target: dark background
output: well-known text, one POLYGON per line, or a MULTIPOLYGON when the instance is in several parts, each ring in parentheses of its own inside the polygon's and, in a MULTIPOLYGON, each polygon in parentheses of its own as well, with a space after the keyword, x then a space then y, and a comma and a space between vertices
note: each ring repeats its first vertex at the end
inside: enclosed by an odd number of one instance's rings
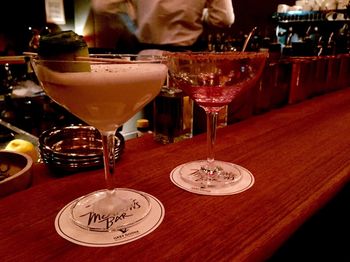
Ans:
MULTIPOLYGON (((45 0, 7 0, 5 1, 1 1, 0 6, 0 35, 12 46, 10 47, 19 52, 25 50, 31 36, 31 31, 27 28, 31 27, 39 30, 43 29, 46 24, 45 5, 45 0)), ((74 25, 74 0, 64 0, 66 23, 74 25)))
MULTIPOLYGON (((27 43, 30 33, 27 28, 30 26, 39 29, 43 28, 46 24, 45 9, 45 0, 10 0, 8 1, 1 1, 0 16, 0 34, 5 37, 11 42, 15 49, 22 49, 27 43)), ((267 1, 255 0, 237 0, 233 2, 236 19, 234 24, 231 29, 232 34, 237 34, 242 33, 247 34, 254 26, 258 26, 258 30, 263 34, 271 33, 275 26, 271 18, 273 13, 277 10, 277 5, 281 3, 293 5, 295 1, 289 0, 271 0, 267 1)), ((74 25, 74 8, 75 4, 79 0, 64 0, 66 23, 74 25)))
POLYGON ((277 5, 280 4, 294 5, 295 1, 291 0, 269 0, 265 1, 259 0, 233 0, 233 5, 236 19, 234 24, 232 28, 233 33, 237 34, 241 31, 245 33, 249 32, 256 25, 262 33, 273 30, 274 24, 271 18, 273 14, 277 9, 277 5))

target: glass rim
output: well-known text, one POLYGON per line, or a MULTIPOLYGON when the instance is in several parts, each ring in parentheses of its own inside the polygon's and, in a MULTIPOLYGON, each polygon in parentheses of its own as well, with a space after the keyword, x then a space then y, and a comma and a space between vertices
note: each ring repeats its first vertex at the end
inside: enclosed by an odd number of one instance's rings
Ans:
POLYGON ((269 56, 268 52, 262 51, 226 51, 218 52, 202 51, 194 52, 190 51, 186 52, 172 52, 166 51, 164 52, 163 52, 162 56, 173 58, 177 58, 187 60, 195 59, 199 60, 203 59, 218 58, 222 59, 231 58, 235 58, 239 59, 246 58, 252 58, 256 57, 261 58, 266 58, 269 56))
POLYGON ((29 58, 36 62, 60 63, 80 63, 84 62, 109 63, 121 64, 136 63, 151 63, 162 62, 167 58, 163 55, 147 54, 112 54, 94 53, 87 56, 77 56, 69 58, 70 57, 64 58, 58 58, 50 59, 46 57, 40 57, 39 54, 31 55, 29 58))

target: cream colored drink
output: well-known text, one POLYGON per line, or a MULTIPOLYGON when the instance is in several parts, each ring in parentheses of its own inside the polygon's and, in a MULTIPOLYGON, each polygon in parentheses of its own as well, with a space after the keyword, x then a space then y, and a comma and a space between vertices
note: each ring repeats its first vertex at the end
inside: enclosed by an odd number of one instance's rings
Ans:
POLYGON ((88 124, 93 126, 102 132, 114 131, 121 125, 129 119, 140 110, 158 94, 165 80, 167 72, 167 67, 163 64, 149 63, 131 64, 97 64, 91 65, 91 72, 56 72, 40 65, 37 68, 37 73, 47 94, 56 102, 66 108, 72 113, 88 124))

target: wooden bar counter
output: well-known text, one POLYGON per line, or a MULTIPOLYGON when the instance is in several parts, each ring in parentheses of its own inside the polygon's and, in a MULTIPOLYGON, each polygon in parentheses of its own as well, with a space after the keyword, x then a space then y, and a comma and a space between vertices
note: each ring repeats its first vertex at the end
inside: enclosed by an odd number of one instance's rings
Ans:
POLYGON ((236 163, 250 170, 256 179, 252 188, 239 194, 228 196, 207 196, 192 194, 177 187, 170 181, 169 174, 177 165, 206 156, 206 134, 198 135, 191 139, 168 145, 160 145, 155 143, 150 135, 127 141, 124 153, 117 166, 118 185, 149 193, 159 199, 165 207, 165 216, 161 225, 149 235, 124 245, 100 248, 79 246, 60 237, 55 231, 54 220, 59 211, 67 204, 82 195, 104 187, 102 169, 58 177, 43 164, 38 164, 33 168, 34 176, 33 185, 27 190, 13 194, 0 200, 0 261, 263 261, 269 258, 303 223, 331 200, 350 180, 350 87, 250 118, 218 130, 215 158, 236 163))

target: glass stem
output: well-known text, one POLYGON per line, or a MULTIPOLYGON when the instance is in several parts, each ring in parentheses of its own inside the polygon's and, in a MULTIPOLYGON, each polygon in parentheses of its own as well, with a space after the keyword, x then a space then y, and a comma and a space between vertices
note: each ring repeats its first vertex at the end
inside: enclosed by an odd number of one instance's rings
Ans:
POLYGON ((217 124, 218 112, 206 112, 207 122, 207 159, 208 167, 211 171, 212 170, 214 161, 214 157, 215 151, 214 153, 214 148, 216 137, 216 130, 217 124))
POLYGON ((115 137, 114 132, 105 132, 101 134, 102 136, 103 151, 104 165, 104 172, 106 184, 107 189, 112 190, 115 188, 115 155, 114 151, 115 145, 115 137))

